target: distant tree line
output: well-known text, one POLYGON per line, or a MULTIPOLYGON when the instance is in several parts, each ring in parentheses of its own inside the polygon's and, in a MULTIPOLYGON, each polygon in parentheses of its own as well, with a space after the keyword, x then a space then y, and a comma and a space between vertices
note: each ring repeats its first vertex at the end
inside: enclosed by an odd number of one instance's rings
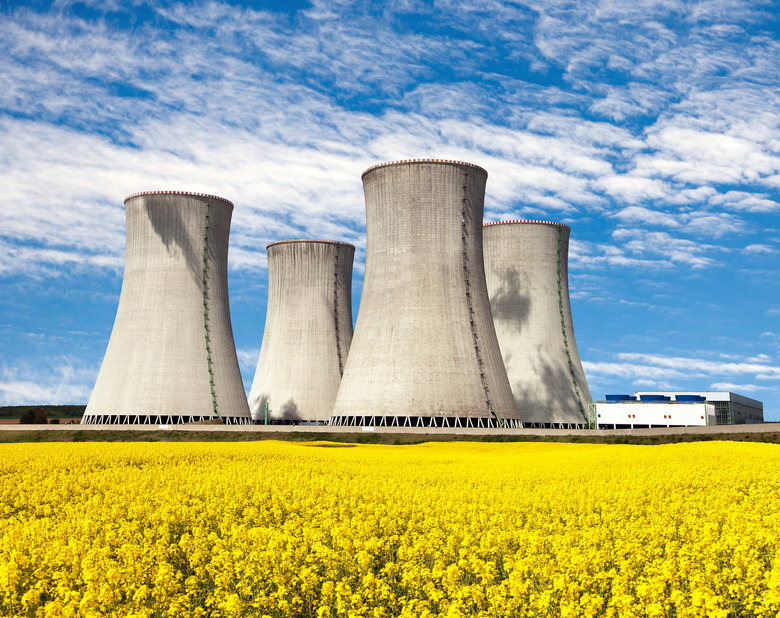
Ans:
POLYGON ((42 405, 38 406, 0 406, 0 418, 19 418, 20 424, 56 424, 60 423, 60 419, 77 419, 83 416, 86 406, 82 405, 42 405))

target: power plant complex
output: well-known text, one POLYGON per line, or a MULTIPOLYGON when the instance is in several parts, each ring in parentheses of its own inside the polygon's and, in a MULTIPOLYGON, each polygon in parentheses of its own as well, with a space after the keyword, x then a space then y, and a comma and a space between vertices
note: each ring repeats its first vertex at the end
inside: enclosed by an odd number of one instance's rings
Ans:
POLYGON ((462 428, 585 427, 591 399, 574 337, 568 286, 568 226, 546 221, 507 221, 482 225, 487 171, 471 163, 437 159, 418 159, 378 164, 362 173, 366 211, 366 255, 364 283, 354 336, 351 303, 354 246, 334 240, 285 240, 268 244, 268 303, 261 351, 248 401, 242 383, 232 334, 227 287, 227 253, 233 203, 215 196, 175 191, 140 192, 125 199, 127 236, 124 276, 116 318, 101 368, 82 422, 89 424, 171 424, 209 422, 232 424, 329 424, 338 426, 439 427, 462 428))

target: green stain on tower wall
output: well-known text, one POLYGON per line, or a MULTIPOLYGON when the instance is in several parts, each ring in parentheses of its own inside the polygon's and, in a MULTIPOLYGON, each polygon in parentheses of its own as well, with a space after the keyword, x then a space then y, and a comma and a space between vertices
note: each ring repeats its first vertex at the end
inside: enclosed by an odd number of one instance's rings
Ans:
POLYGON ((202 281, 203 304, 204 310, 203 317, 205 345, 211 397, 212 399, 212 408, 217 417, 223 420, 219 412, 214 381, 213 366, 211 352, 210 330, 209 319, 209 291, 208 284, 209 262, 208 253, 210 225, 210 203, 206 203, 205 221, 203 239, 203 258, 202 281))

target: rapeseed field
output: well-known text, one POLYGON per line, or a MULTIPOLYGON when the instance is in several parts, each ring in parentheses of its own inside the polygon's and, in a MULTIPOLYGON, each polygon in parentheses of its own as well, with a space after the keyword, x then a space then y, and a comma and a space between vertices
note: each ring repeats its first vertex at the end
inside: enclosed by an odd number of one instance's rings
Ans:
POLYGON ((4 444, 0 461, 0 614, 27 616, 372 616, 777 616, 780 612, 780 446, 718 442, 657 446, 457 443, 339 448, 268 442, 221 444, 4 444))

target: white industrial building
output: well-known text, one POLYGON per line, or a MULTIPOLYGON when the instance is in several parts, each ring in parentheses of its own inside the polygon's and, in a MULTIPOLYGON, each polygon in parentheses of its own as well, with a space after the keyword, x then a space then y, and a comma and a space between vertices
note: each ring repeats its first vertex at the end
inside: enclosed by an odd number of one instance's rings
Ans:
POLYGON ((713 405, 701 402, 697 403, 659 402, 648 403, 637 401, 626 400, 621 402, 595 402, 591 404, 591 412, 594 428, 599 429, 627 429, 661 427, 699 426, 716 425, 715 409, 713 405))
POLYGON ((707 403, 714 404, 718 425, 749 424, 764 423, 763 402, 730 392, 718 391, 635 391, 634 396, 638 397, 658 395, 668 397, 687 396, 696 396, 703 397, 707 403))
POLYGON ((633 396, 627 395, 606 395, 606 401, 593 402, 589 409, 590 425, 598 429, 627 429, 661 427, 727 425, 763 422, 763 406, 762 402, 729 392, 693 391, 636 391, 633 396))

